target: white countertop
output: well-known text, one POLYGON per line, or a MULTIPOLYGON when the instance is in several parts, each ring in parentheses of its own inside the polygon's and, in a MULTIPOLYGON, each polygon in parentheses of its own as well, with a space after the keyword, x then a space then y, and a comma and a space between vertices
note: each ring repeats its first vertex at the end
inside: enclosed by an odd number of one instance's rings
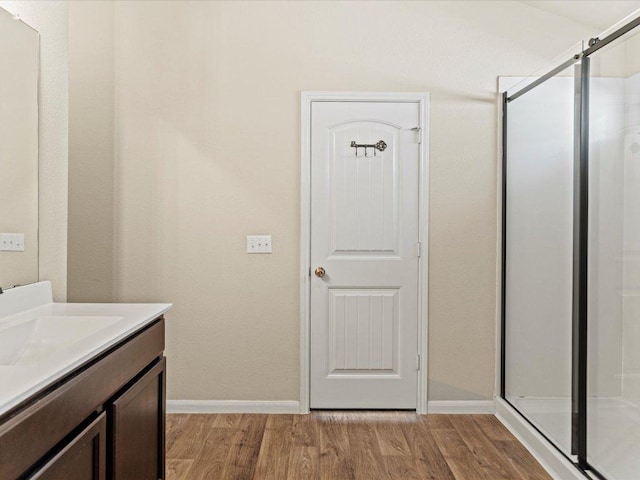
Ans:
POLYGON ((0 357, 10 349, 2 345, 3 333, 32 322, 42 330, 43 322, 59 322, 46 325, 48 336, 55 335, 54 340, 65 340, 65 334, 70 339, 59 348, 48 347, 46 358, 35 357, 6 360, 0 364, 0 415, 67 374, 83 363, 98 355, 171 309, 172 304, 69 304, 52 302, 50 282, 41 282, 34 284, 7 290, 0 295, 0 357), (93 321, 95 325, 78 328, 83 323, 93 321))

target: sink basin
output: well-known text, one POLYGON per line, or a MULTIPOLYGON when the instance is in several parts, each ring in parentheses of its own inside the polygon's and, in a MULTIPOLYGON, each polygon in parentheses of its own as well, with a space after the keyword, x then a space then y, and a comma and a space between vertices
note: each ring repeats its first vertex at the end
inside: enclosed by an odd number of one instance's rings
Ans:
POLYGON ((36 363, 44 361, 52 354, 76 343, 120 321, 124 317, 94 316, 51 316, 49 317, 41 317, 16 323, 0 326, 0 366, 17 365, 36 363))

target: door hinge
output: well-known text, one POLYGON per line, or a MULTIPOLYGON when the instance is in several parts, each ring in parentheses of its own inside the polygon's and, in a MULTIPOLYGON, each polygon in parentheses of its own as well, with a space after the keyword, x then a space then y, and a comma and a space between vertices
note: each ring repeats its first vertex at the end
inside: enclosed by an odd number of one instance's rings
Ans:
POLYGON ((416 359, 416 370, 421 370, 421 355, 419 354, 417 354, 416 359))
POLYGON ((422 129, 421 127, 415 127, 411 129, 411 130, 415 132, 417 136, 417 143, 420 144, 421 144, 423 140, 422 129))
POLYGON ((418 241, 416 245, 417 256, 419 259, 422 255, 422 245, 421 241, 418 241))

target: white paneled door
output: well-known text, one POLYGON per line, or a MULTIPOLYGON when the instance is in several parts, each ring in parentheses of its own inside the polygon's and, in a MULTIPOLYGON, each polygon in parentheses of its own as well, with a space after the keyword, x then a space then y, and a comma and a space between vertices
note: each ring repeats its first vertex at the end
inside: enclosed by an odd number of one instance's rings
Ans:
POLYGON ((418 338, 418 298, 420 135, 420 103, 362 102, 337 102, 313 102, 311 108, 311 282, 310 407, 338 409, 415 409, 417 400, 418 338))

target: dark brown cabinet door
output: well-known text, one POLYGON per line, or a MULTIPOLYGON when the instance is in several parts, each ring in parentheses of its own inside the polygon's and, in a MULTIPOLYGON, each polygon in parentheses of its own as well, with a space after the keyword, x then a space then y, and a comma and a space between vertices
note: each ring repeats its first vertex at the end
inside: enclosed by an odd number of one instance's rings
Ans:
POLYGON ((110 407, 112 462, 111 469, 113 480, 153 480, 164 479, 165 419, 165 368, 166 362, 163 357, 157 364, 113 402, 110 407))
POLYGON ((28 479, 32 480, 106 480, 106 415, 103 413, 40 469, 28 479))

